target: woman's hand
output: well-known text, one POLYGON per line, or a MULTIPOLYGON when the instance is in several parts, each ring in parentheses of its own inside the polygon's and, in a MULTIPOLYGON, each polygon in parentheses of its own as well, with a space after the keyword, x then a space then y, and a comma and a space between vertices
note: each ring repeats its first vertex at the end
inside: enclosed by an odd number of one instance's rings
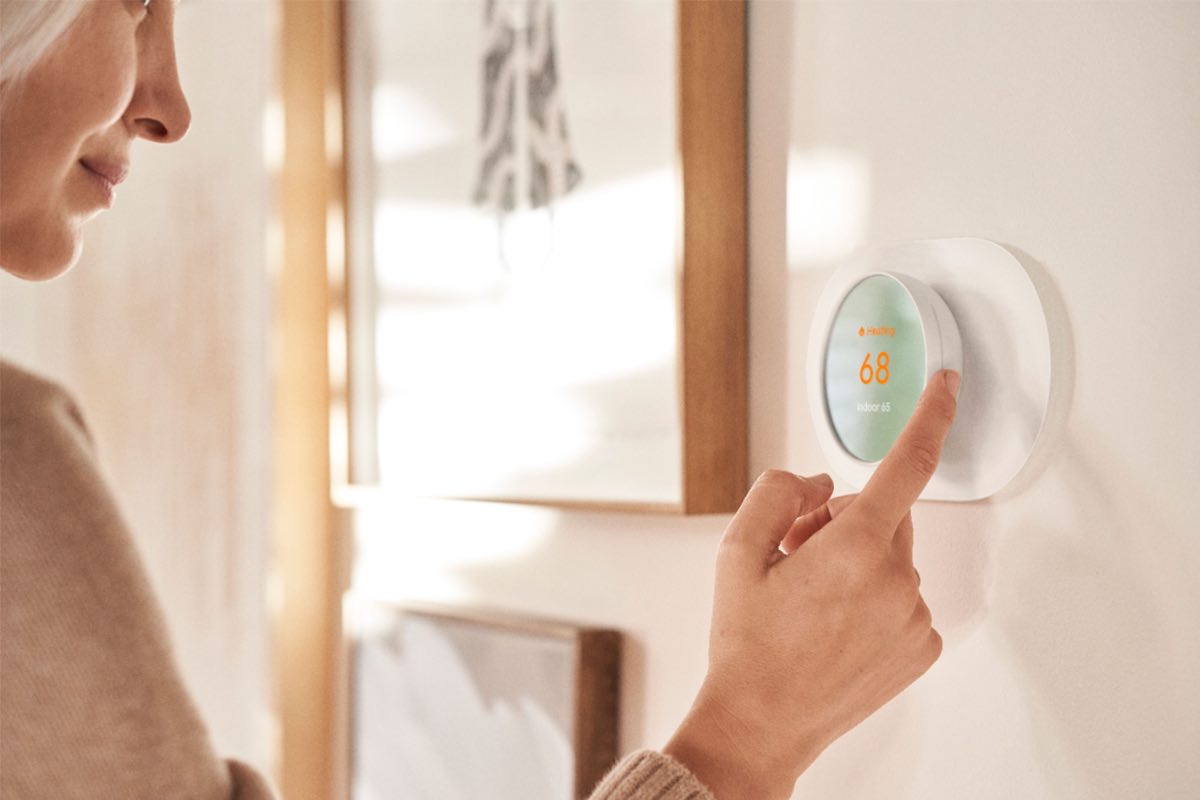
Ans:
POLYGON ((720 799, 789 797, 796 780, 826 746, 864 719, 928 670, 943 647, 922 597, 912 559, 913 529, 909 510, 933 474, 955 414, 958 374, 945 372, 931 380, 908 425, 860 495, 831 499, 832 483, 826 475, 806 479, 781 470, 766 473, 755 483, 724 535, 718 555, 708 674, 691 710, 664 751, 690 768, 720 799))

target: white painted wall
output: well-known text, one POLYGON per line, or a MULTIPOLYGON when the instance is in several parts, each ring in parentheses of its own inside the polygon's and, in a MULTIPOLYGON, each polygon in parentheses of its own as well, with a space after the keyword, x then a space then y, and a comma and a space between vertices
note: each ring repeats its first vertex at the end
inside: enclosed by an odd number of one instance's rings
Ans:
MULTIPOLYGON (((858 245, 936 236, 979 235, 1021 248, 1046 269, 1066 310, 1075 356, 1074 398, 1067 427, 1055 436, 1051 461, 1026 490, 970 505, 922 504, 917 507, 917 566, 946 647, 942 659, 916 686, 829 749, 798 785, 797 798, 1191 798, 1200 795, 1200 588, 1200 530, 1190 503, 1200 472, 1200 371, 1195 368, 1194 310, 1200 287, 1200 4, 790 3, 755 0, 751 19, 751 439, 753 468, 826 469, 811 431, 802 382, 805 339, 814 301, 836 258, 858 245)), ((726 519, 565 513, 516 507, 422 501, 365 515, 356 585, 366 596, 485 604, 612 625, 629 632, 624 746, 661 745, 685 711, 703 674, 713 551, 726 519)))
MULTIPOLYGON (((1192 3, 1056 4, 829 3, 788 6, 756 4, 755 42, 790 59, 788 88, 755 71, 755 90, 782 93, 792 114, 786 143, 795 154, 829 153, 862 167, 861 204, 841 209, 862 243, 952 235, 983 236, 1021 248, 1044 268, 1063 302, 1075 351, 1074 396, 1067 427, 1055 437, 1053 459, 1028 489, 969 506, 931 505, 920 509, 917 560, 931 608, 947 643, 944 658, 913 691, 833 748, 800 784, 806 797, 1195 797, 1200 794, 1200 690, 1194 678, 1200 663, 1200 529, 1190 505, 1200 473, 1199 372, 1189 368, 1195 350, 1189 324, 1200 292, 1200 5, 1192 3)), ((823 255, 793 242, 789 267, 788 360, 800 353, 813 298, 827 273, 823 255)), ((791 382, 771 417, 787 419, 787 462, 794 468, 817 461, 797 383, 791 382)), ((780 274, 780 260, 755 259, 756 275, 780 274)), ((756 165, 780 153, 781 140, 756 149, 756 165)), ((793 180, 793 198, 806 188, 793 180)))

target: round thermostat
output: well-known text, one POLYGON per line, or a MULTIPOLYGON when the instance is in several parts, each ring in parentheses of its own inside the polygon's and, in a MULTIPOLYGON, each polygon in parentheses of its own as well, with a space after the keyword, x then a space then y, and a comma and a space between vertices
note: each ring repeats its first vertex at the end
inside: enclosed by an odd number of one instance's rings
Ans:
POLYGON ((829 278, 814 307, 806 355, 807 399, 817 443, 834 473, 855 488, 864 487, 911 417, 924 386, 940 369, 954 369, 963 376, 955 420, 943 447, 939 466, 921 495, 923 499, 971 501, 992 496, 1011 484, 1022 485, 1042 468, 1065 425, 1070 402, 1071 358, 1067 335, 1050 333, 1070 329, 1060 311, 1052 322, 1042 297, 1055 297, 1052 281, 1035 261, 1005 246, 982 239, 958 238, 910 241, 864 249, 840 265, 829 278))
POLYGON ((911 416, 927 381, 941 369, 962 370, 961 342, 954 316, 936 292, 915 278, 892 272, 882 272, 865 276, 847 290, 836 311, 829 330, 824 354, 823 379, 825 412, 839 444, 852 458, 865 463, 876 463, 885 456, 911 416))

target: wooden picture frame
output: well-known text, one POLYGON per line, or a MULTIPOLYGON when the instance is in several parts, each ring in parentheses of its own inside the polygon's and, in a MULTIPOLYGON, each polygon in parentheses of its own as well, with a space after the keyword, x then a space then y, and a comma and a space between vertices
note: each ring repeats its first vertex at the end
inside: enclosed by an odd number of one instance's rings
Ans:
POLYGON ((489 611, 414 606, 376 609, 369 632, 357 633, 353 646, 350 778, 352 800, 359 790, 372 797, 427 797, 438 780, 455 780, 458 796, 478 796, 471 787, 487 782, 488 796, 505 797, 504 786, 533 784, 564 800, 583 800, 618 759, 621 635, 616 631, 539 618, 489 611))
POLYGON ((735 512, 748 485, 747 313, 746 4, 743 0, 679 0, 680 147, 684 193, 681 309, 683 410, 683 514, 735 512))
MULTIPOLYGON (((444 496, 519 502, 589 510, 643 511, 693 514, 734 512, 748 485, 746 150, 746 0, 674 0, 677 28, 677 155, 680 195, 676 305, 678 338, 677 369, 680 480, 675 500, 541 495, 536 492, 433 493, 444 496)), ((335 429, 333 458, 335 483, 350 487, 370 487, 378 482, 378 402, 375 369, 374 297, 364 255, 373 240, 369 224, 363 223, 371 206, 370 179, 352 157, 370 146, 346 109, 369 101, 368 89, 345 76, 341 94, 343 98, 342 139, 351 159, 344 181, 346 283, 331 316, 338 328, 331 339, 346 344, 333 392, 335 429)), ((370 58, 361 50, 344 47, 344 76, 357 75, 354 59, 370 58)))
MULTIPOLYGON (((345 211, 357 202, 346 186, 346 143, 355 133, 347 128, 343 107, 347 92, 346 3, 338 0, 281 3, 280 129, 274 139, 281 146, 279 240, 271 258, 276 271, 275 485, 272 522, 279 581, 279 611, 275 619, 275 677, 280 722, 278 784, 289 799, 342 797, 346 784, 346 672, 341 624, 341 600, 348 574, 348 528, 336 522, 370 476, 351 469, 367 432, 361 422, 373 399, 350 379, 369 360, 371 331, 351 312, 370 298, 346 268, 357 230, 345 211)), ((649 508, 625 504, 581 504, 608 510, 650 510, 689 514, 735 511, 747 487, 746 316, 746 0, 670 0, 678 5, 679 67, 679 156, 683 188, 679 308, 683 483, 680 503, 649 508)))

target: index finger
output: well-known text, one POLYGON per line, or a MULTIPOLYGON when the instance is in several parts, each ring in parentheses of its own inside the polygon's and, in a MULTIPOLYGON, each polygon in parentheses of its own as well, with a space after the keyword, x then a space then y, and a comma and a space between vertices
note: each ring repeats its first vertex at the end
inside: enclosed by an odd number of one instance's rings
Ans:
POLYGON ((854 510, 884 527, 888 536, 892 535, 932 477, 940 461, 943 444, 955 417, 960 375, 950 370, 942 370, 931 379, 922 394, 911 418, 858 497, 854 510))

